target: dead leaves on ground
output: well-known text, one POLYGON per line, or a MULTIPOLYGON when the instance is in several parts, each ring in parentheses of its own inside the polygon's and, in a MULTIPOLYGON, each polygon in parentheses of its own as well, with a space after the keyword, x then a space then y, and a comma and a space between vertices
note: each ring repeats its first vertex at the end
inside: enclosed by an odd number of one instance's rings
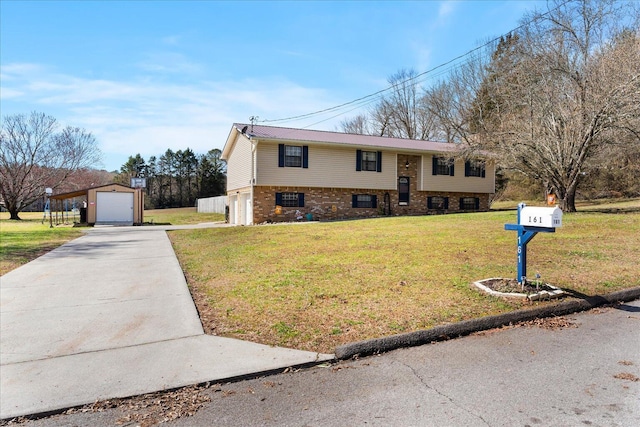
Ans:
POLYGON ((615 377, 613 378, 624 380, 633 381, 631 382, 636 382, 640 381, 640 378, 633 374, 625 372, 617 374, 613 376, 615 377))
POLYGON ((580 324, 573 321, 576 319, 570 319, 563 316, 559 316, 557 317, 537 318, 530 320, 507 325, 497 328, 476 332, 470 335, 485 336, 502 330, 520 328, 520 327, 531 328, 536 327, 548 330, 558 330, 568 328, 578 328, 580 324))
POLYGON ((148 427, 180 418, 192 416, 206 403, 212 399, 206 392, 210 385, 203 386, 191 386, 169 391, 164 391, 123 399, 112 399, 98 402, 78 408, 69 409, 65 414, 88 412, 102 412, 113 408, 117 408, 126 414, 116 420, 116 425, 133 425, 141 427, 148 427))
POLYGON ((549 330, 555 330, 567 328, 576 328, 580 325, 573 320, 575 319, 570 319, 563 316, 558 317, 538 318, 532 320, 519 323, 518 325, 526 327, 536 327, 549 330))

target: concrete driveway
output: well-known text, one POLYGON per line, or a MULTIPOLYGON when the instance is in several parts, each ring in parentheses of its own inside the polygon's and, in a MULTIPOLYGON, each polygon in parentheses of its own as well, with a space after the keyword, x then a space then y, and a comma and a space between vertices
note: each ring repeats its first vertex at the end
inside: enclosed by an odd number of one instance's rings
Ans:
POLYGON ((4 419, 23 415, 44 413, 105 399, 129 396, 209 381, 218 381, 332 359, 334 356, 266 346, 242 341, 205 335, 182 272, 163 227, 107 227, 92 229, 85 235, 1 277, 0 284, 0 418, 4 419))

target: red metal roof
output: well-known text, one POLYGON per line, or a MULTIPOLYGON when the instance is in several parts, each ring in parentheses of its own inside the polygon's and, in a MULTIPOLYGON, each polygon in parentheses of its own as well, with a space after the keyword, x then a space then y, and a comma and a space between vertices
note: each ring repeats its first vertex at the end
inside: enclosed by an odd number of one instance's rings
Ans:
POLYGON ((421 140, 416 140, 375 136, 337 132, 290 128, 236 123, 233 126, 241 132, 243 128, 247 128, 245 133, 252 138, 287 141, 314 142, 321 143, 342 144, 356 146, 365 146, 394 149, 439 152, 447 152, 456 151, 458 148, 456 144, 421 140))

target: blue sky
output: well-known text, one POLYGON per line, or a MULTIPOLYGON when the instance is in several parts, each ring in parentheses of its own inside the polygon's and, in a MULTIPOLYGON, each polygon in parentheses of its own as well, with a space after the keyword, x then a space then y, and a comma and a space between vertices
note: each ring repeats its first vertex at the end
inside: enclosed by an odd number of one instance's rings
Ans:
MULTIPOLYGON (((81 126, 94 134, 105 157, 102 167, 108 170, 119 169, 129 156, 139 153, 145 158, 171 150, 190 148, 199 153, 223 147, 233 122, 248 122, 251 115, 266 119, 279 119, 332 107, 386 88, 388 77, 403 68, 424 72, 518 26, 524 12, 547 7, 545 1, 414 1, 293 2, 169 1, 0 1, 0 114, 5 115, 38 111, 55 116, 62 125, 81 126)), ((341 120, 359 113, 356 109, 336 118, 332 113, 274 125, 336 130, 341 120)))

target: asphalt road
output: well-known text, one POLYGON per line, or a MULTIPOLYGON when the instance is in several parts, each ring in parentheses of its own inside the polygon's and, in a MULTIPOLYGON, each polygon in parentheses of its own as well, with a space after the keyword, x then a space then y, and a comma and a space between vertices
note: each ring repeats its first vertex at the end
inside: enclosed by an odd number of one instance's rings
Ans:
POLYGON ((545 321, 538 325, 523 325, 484 332, 458 339, 394 351, 380 355, 260 378, 212 386, 197 395, 210 400, 196 411, 191 391, 160 403, 159 396, 142 401, 124 401, 116 408, 54 416, 24 423, 29 426, 142 426, 151 425, 180 411, 195 410, 192 416, 184 416, 168 422, 162 426, 534 426, 640 426, 640 300, 545 321), (181 399, 185 403, 182 407, 176 402, 181 399))

